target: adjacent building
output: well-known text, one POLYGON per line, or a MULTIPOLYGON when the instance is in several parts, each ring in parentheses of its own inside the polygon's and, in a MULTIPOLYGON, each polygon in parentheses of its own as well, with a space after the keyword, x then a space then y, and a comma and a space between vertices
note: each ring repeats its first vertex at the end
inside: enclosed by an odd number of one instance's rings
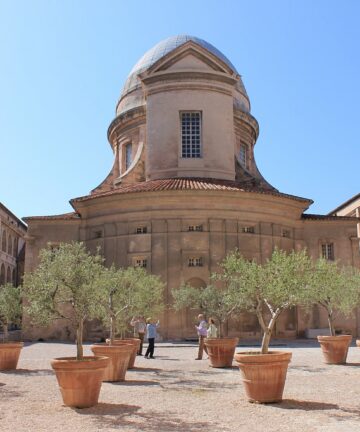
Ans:
POLYGON ((25 237, 27 229, 27 226, 19 219, 6 207, 0 202, 0 285, 11 283, 17 287, 21 282, 24 271, 25 245, 25 237))
MULTIPOLYGON (((164 300, 171 305, 171 290, 186 282, 200 288, 208 284, 211 273, 218 270, 220 261, 236 247, 244 256, 263 263, 270 256, 275 246, 288 250, 306 248, 314 259, 321 256, 360 268, 358 213, 319 215, 305 213, 313 200, 280 192, 265 180, 257 167, 254 150, 259 133, 259 124, 250 111, 250 100, 236 67, 214 46, 196 37, 182 35, 166 39, 147 52, 136 64, 128 76, 116 107, 116 115, 108 129, 108 139, 114 155, 114 163, 111 171, 102 183, 88 194, 70 201, 74 211, 63 215, 28 217, 24 219, 28 225, 27 247, 25 267, 28 272, 37 267, 39 250, 49 243, 77 240, 84 242, 92 252, 100 245, 107 265, 143 267, 160 276, 165 283, 164 300)), ((293 336, 303 333, 306 327, 326 326, 326 318, 316 309, 306 318, 295 309, 282 315, 276 330, 277 336, 293 336)), ((176 314, 169 308, 162 320, 162 337, 167 338, 181 338, 194 336, 193 310, 176 314)), ((248 314, 243 314, 228 324, 227 334, 245 337, 257 337, 260 331, 256 318, 248 314)), ((28 328, 28 337, 67 337, 68 332, 59 325, 46 330, 28 328)), ((360 335, 360 320, 354 319, 340 325, 360 335)))

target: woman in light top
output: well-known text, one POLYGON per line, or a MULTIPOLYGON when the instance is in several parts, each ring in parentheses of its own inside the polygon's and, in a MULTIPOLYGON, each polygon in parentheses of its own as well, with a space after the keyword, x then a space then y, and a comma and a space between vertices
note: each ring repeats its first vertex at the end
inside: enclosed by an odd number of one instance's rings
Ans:
POLYGON ((217 338, 217 327, 215 326, 215 322, 213 318, 209 318, 208 322, 207 337, 208 338, 217 338))

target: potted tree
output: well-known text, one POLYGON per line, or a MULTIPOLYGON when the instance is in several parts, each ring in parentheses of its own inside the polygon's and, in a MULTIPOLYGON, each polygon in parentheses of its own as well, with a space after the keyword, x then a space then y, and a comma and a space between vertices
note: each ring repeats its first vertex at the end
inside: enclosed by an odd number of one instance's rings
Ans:
POLYGON ((110 360, 106 357, 83 356, 83 332, 85 320, 99 317, 99 310, 98 306, 101 300, 101 293, 96 284, 103 268, 103 260, 99 253, 92 255, 86 250, 83 243, 73 242, 71 243, 61 243, 56 249, 48 248, 42 249, 39 256, 40 260, 38 268, 32 273, 25 275, 24 289, 27 303, 26 310, 35 323, 46 325, 57 319, 66 320, 76 332, 76 357, 59 358, 52 360, 51 365, 55 371, 65 405, 73 407, 83 408, 93 406, 97 403, 105 368, 110 360))
POLYGON ((21 299, 20 288, 16 287, 9 283, 0 286, 0 323, 3 329, 3 336, 2 343, 0 343, 0 370, 9 370, 16 369, 22 347, 23 347, 23 342, 9 342, 8 328, 9 324, 17 324, 20 322, 22 309, 21 306, 21 299))
POLYGON ((99 285, 104 292, 101 306, 103 322, 109 326, 109 338, 106 345, 102 344, 97 344, 92 346, 92 351, 96 354, 100 354, 109 356, 111 360, 105 374, 104 380, 113 381, 124 381, 126 370, 133 367, 140 342, 139 338, 124 338, 119 340, 115 338, 116 334, 123 333, 127 328, 130 320, 130 316, 143 314, 144 312, 151 313, 158 312, 162 309, 163 285, 158 277, 147 273, 144 269, 130 267, 117 269, 113 266, 108 269, 105 269, 101 277, 99 285))
POLYGON ((261 348, 260 352, 239 352, 234 355, 242 374, 246 393, 249 400, 264 403, 281 401, 285 382, 288 365, 291 359, 291 352, 269 351, 269 345, 277 320, 283 311, 296 305, 309 301, 307 297, 308 286, 311 273, 311 262, 305 251, 289 253, 276 249, 269 260, 263 265, 258 264, 254 261, 249 261, 242 257, 237 251, 229 254, 221 265, 223 271, 218 277, 228 284, 233 303, 238 311, 245 310, 255 313, 257 317, 263 333, 261 348))
POLYGON ((314 266, 313 281, 311 287, 313 291, 312 295, 314 299, 322 308, 326 310, 329 328, 330 332, 330 336, 317 336, 323 353, 325 363, 330 364, 342 364, 346 363, 348 349, 352 339, 352 335, 341 335, 337 334, 334 323, 336 316, 339 312, 345 315, 349 315, 353 310, 356 304, 358 304, 359 294, 360 279, 358 271, 352 268, 341 267, 335 262, 321 258, 316 261, 314 266))
POLYGON ((200 310, 209 317, 215 318, 219 323, 219 337, 215 338, 206 338, 205 343, 207 350, 211 367, 231 367, 236 346, 239 340, 237 337, 222 337, 224 324, 235 309, 234 305, 230 300, 228 291, 224 288, 218 288, 213 285, 209 285, 204 288, 199 289, 185 284, 179 288, 172 291, 173 301, 173 306, 176 311, 189 307, 200 310))

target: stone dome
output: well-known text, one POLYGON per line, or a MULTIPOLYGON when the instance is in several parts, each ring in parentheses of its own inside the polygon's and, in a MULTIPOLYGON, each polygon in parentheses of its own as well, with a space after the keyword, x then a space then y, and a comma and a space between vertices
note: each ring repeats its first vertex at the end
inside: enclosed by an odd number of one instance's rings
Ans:
MULTIPOLYGON (((149 68, 160 59, 172 51, 181 46, 189 41, 193 42, 204 48, 211 53, 220 59, 232 69, 235 74, 239 75, 235 67, 224 54, 211 44, 204 40, 194 36, 186 35, 177 35, 165 39, 157 44, 145 53, 134 66, 128 75, 117 105, 117 116, 131 109, 144 104, 144 100, 142 92, 137 92, 135 91, 141 89, 141 82, 138 75, 149 68), (131 97, 125 97, 131 94, 131 97)), ((237 90, 247 98, 248 98, 246 90, 240 77, 237 86, 237 90)))

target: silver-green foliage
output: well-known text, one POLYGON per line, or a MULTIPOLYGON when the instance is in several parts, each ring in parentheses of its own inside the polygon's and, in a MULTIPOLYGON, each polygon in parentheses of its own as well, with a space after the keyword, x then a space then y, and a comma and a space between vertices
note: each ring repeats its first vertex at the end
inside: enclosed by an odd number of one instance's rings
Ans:
POLYGON ((330 331, 333 336, 336 334, 334 324, 334 320, 338 312, 348 316, 352 312, 355 306, 359 304, 360 278, 359 270, 351 267, 342 267, 336 262, 332 262, 321 258, 316 261, 314 268, 311 286, 311 295, 315 302, 326 309, 330 331))
POLYGON ((20 288, 16 287, 9 283, 0 286, 0 322, 3 328, 4 341, 8 341, 8 325, 12 323, 13 324, 17 324, 20 322, 22 310, 21 303, 21 295, 20 288))
POLYGON ((145 269, 132 267, 116 269, 113 265, 112 267, 104 269, 99 279, 98 284, 102 291, 101 314, 102 319, 105 324, 110 326, 110 338, 112 341, 116 334, 124 332, 127 328, 130 321, 133 316, 147 315, 154 316, 158 315, 163 309, 163 292, 164 286, 159 277, 148 273, 145 269))
POLYGON ((219 335, 221 336, 223 325, 234 310, 234 305, 231 300, 228 290, 211 285, 209 285, 204 288, 195 288, 189 285, 185 284, 172 291, 173 301, 173 306, 176 311, 186 308, 200 309, 205 314, 209 317, 215 318, 220 324, 220 330, 219 335))
POLYGON ((293 251, 288 253, 276 248, 270 259, 263 265, 247 260, 237 251, 230 253, 221 264, 222 271, 217 274, 217 278, 225 283, 229 290, 229 294, 235 308, 239 312, 243 310, 255 313, 264 334, 262 342, 261 353, 267 353, 270 341, 275 324, 282 311, 299 304, 305 304, 312 300, 309 297, 309 285, 311 278, 311 262, 305 250, 298 252, 293 251))
POLYGON ((47 325, 55 319, 65 319, 69 321, 76 332, 77 350, 77 358, 81 359, 83 355, 82 347, 83 333, 83 325, 85 320, 99 317, 99 304, 101 300, 101 290, 98 289, 97 282, 103 268, 103 259, 99 254, 91 255, 86 249, 83 243, 74 242, 70 243, 61 243, 56 249, 46 248, 41 250, 39 255, 40 263, 36 270, 32 273, 25 275, 24 288, 26 299, 26 310, 34 322, 41 325, 47 325))

